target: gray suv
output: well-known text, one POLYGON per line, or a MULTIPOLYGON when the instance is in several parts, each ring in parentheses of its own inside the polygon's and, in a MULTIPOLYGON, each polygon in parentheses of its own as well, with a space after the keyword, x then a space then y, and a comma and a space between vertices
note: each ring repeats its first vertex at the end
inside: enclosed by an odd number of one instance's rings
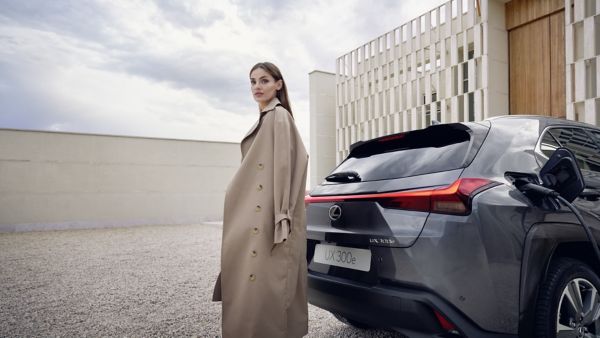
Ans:
POLYGON ((524 193, 515 183, 518 179, 540 180, 540 172, 557 148, 566 148, 574 155, 583 183, 571 200, 594 236, 600 238, 600 129, 587 124, 538 116, 506 116, 475 123, 437 124, 425 129, 391 135, 353 144, 347 158, 318 186, 307 195, 307 246, 309 302, 331 312, 343 322, 361 328, 386 328, 416 337, 600 337, 600 263, 578 218, 567 206, 547 198, 535 198, 524 193))

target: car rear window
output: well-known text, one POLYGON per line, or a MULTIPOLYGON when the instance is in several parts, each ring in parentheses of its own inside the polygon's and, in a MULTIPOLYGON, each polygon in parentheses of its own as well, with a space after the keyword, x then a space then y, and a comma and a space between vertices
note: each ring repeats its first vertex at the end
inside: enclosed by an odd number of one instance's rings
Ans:
POLYGON ((379 138, 369 141, 354 148, 346 159, 331 174, 353 171, 357 173, 362 181, 368 181, 399 178, 457 169, 464 167, 471 153, 472 133, 468 127, 462 124, 434 125, 428 128, 379 138))

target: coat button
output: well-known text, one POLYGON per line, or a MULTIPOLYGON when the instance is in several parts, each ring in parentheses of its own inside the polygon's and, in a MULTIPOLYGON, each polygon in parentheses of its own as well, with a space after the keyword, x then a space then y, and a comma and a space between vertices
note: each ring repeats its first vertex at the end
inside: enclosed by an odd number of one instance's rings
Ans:
POLYGON ((259 232, 259 228, 255 226, 252 230, 252 234, 257 235, 259 232))
POLYGON ((260 183, 257 187, 258 192, 259 191, 262 191, 263 189, 262 183, 261 185, 260 183))
POLYGON ((256 250, 252 250, 251 252, 251 256, 254 257, 258 256, 257 255, 257 251, 256 250))
POLYGON ((255 281, 256 277, 254 274, 250 274, 249 276, 249 280, 251 281, 255 281))
POLYGON ((259 170, 262 170, 264 167, 263 163, 258 163, 257 167, 258 167, 259 170))
POLYGON ((260 204, 259 206, 258 204, 255 208, 256 213, 257 212, 260 212, 261 210, 260 204))

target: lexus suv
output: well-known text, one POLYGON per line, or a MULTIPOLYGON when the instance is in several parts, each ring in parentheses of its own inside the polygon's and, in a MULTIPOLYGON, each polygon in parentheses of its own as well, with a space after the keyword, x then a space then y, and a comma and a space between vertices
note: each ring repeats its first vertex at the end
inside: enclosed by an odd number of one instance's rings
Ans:
POLYGON ((600 262, 580 220, 565 204, 534 197, 523 192, 515 183, 519 179, 541 180, 539 173, 557 149, 567 148, 574 157, 583 181, 571 202, 595 237, 600 237, 600 128, 583 123, 537 116, 505 116, 479 122, 436 124, 424 129, 390 135, 352 144, 348 155, 326 179, 306 196, 307 214, 307 246, 309 303, 331 312, 341 321, 360 328, 386 328, 414 337, 600 337, 600 262))

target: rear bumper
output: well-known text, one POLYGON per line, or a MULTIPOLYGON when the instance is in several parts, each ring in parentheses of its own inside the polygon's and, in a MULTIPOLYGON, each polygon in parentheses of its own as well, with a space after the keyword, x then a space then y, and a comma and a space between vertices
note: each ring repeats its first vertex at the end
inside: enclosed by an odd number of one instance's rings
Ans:
POLYGON ((463 337, 499 338, 518 337, 514 335, 500 334, 483 331, 461 313, 434 293, 424 290, 405 287, 379 285, 371 286, 355 283, 346 280, 309 271, 308 278, 308 291, 309 303, 329 311, 338 313, 348 318, 376 327, 391 329, 407 335, 412 338, 427 337, 457 337, 453 335, 448 335, 442 328, 436 318, 433 309, 444 315, 451 322, 456 326, 463 337))

